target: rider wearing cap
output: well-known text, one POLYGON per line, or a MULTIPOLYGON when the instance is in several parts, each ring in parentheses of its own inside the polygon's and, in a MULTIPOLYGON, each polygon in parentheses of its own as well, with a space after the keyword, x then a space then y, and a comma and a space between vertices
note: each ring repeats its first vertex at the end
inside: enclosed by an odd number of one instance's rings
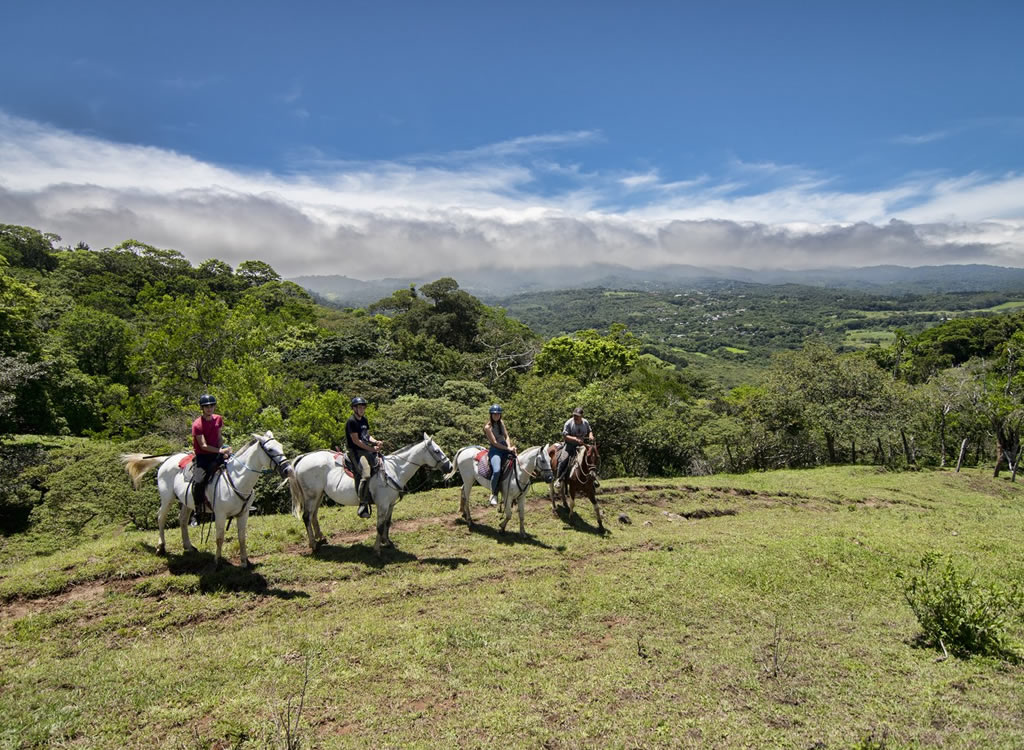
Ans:
POLYGON ((501 475, 501 469, 509 454, 516 454, 516 449, 510 439, 503 420, 503 410, 500 405, 495 404, 490 407, 488 423, 484 426, 484 431, 489 443, 488 459, 491 467, 491 490, 490 505, 498 505, 497 497, 501 475))
POLYGON ((580 446, 587 442, 593 442, 594 438, 590 423, 583 416, 584 412, 581 406, 573 409, 571 418, 565 422, 562 433, 564 442, 564 446, 559 456, 558 463, 557 476, 554 485, 555 490, 559 491, 580 446))
POLYGON ((350 402, 354 414, 345 422, 346 442, 355 472, 356 491, 359 499, 358 517, 369 518, 371 514, 368 493, 371 466, 376 464, 378 454, 383 444, 370 435, 368 421, 365 415, 367 403, 363 397, 355 397, 350 402))
POLYGON ((205 491, 210 479, 231 454, 231 448, 223 445, 222 433, 223 419, 221 415, 213 413, 217 401, 212 395, 204 394, 199 399, 202 415, 193 422, 191 430, 195 457, 195 464, 193 472, 193 498, 197 515, 201 512, 206 502, 205 491))

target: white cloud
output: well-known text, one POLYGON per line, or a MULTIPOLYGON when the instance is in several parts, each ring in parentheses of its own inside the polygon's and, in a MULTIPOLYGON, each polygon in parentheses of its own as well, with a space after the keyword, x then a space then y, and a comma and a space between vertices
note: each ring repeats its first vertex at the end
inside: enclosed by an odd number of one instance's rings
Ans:
POLYGON ((543 268, 563 264, 605 262, 644 268, 668 263, 790 268, 898 263, 907 265, 977 262, 1024 266, 1024 176, 971 174, 958 177, 925 174, 870 191, 841 191, 830 178, 793 166, 735 161, 723 166, 723 175, 664 182, 657 168, 634 174, 608 174, 552 159, 549 152, 601 139, 594 130, 531 136, 467 150, 387 162, 335 163, 307 153, 299 173, 286 175, 229 169, 163 149, 119 144, 70 133, 0 114, 0 221, 31 225, 95 247, 111 246, 130 237, 183 252, 193 262, 217 256, 234 265, 245 259, 265 259, 285 276, 338 273, 360 278, 444 274, 483 267, 543 268), (548 179, 556 179, 560 190, 544 189, 548 179))
POLYGON ((891 139, 893 143, 901 145, 921 145, 945 139, 952 135, 954 131, 948 130, 939 130, 922 134, 914 135, 903 135, 897 136, 891 139))

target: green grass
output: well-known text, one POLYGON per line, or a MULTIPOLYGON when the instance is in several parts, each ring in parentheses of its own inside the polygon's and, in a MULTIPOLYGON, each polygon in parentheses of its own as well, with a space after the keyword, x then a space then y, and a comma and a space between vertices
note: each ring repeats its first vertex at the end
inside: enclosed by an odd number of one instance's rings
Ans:
MULTIPOLYGON (((985 471, 892 473, 862 467, 667 480, 607 480, 600 493, 610 536, 598 536, 589 502, 570 523, 535 495, 527 513, 528 540, 500 536, 482 490, 474 492, 475 529, 456 523, 457 489, 407 496, 396 509, 395 549, 376 562, 366 524, 349 509, 325 508, 321 522, 332 543, 311 557, 300 522, 290 517, 253 517, 249 545, 257 568, 213 570, 210 550, 182 557, 176 528, 168 533, 169 558, 153 555, 155 534, 115 530, 52 555, 29 558, 0 570, 0 747, 282 747, 281 714, 305 692, 299 731, 305 747, 798 747, 851 748, 867 738, 887 737, 888 747, 1024 747, 1024 666, 990 659, 947 659, 916 644, 919 627, 901 596, 895 572, 912 568, 929 549, 948 555, 981 581, 1024 582, 1024 512, 1018 487, 985 471)), ((230 533, 225 551, 237 563, 237 546, 230 533)))
POLYGON ((884 330, 867 330, 859 329, 847 331, 842 345, 848 347, 864 348, 877 345, 889 345, 894 341, 895 335, 892 331, 884 330))
POLYGON ((1005 312, 1017 310, 1024 308, 1024 300, 1018 300, 1016 301, 1011 301, 980 310, 975 310, 971 312, 1005 312))

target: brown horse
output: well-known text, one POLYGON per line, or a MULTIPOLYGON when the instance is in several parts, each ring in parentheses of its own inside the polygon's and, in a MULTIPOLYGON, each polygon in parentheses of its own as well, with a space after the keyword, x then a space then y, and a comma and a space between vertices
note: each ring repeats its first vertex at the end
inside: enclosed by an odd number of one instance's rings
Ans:
MULTIPOLYGON (((587 496, 592 503, 597 517, 598 528, 601 533, 605 532, 601 511, 595 494, 597 475, 600 464, 600 457, 596 444, 588 444, 577 451, 574 464, 569 470, 560 492, 556 493, 552 484, 551 489, 551 499, 553 511, 557 511, 556 502, 559 497, 572 518, 575 507, 575 498, 577 493, 587 496)), ((559 444, 548 445, 548 452, 551 462, 551 467, 556 476, 558 470, 559 444)))

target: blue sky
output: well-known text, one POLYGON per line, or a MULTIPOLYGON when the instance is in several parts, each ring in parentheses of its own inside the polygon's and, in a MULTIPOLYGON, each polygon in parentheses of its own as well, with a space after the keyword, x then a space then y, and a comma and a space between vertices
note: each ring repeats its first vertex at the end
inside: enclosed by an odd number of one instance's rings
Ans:
POLYGON ((26 223, 99 248, 130 238, 180 250, 189 258, 266 259, 285 275, 339 273, 362 278, 450 271, 461 266, 576 263, 588 259, 638 266, 678 263, 784 267, 971 262, 1024 266, 1024 53, 1019 39, 1024 3, 809 2, 605 3, 338 2, 10 3, 3 12, 5 45, 0 46, 0 223, 26 223))

